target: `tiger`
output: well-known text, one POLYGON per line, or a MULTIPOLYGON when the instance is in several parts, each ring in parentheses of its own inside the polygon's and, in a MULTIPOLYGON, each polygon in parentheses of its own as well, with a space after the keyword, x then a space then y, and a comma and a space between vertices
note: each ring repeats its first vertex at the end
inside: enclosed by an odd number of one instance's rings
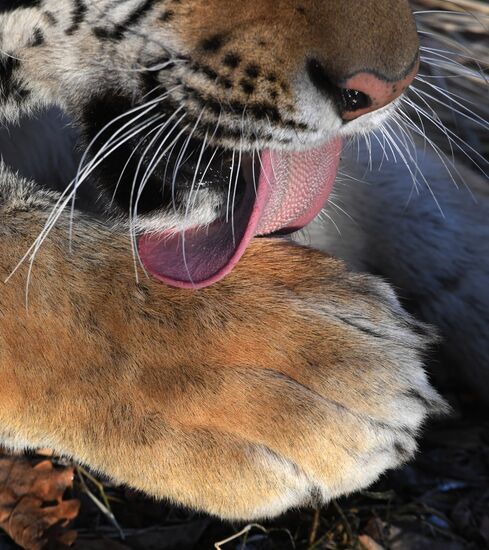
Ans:
POLYGON ((294 507, 323 503, 370 485, 386 471, 413 458, 421 429, 428 417, 447 413, 448 405, 431 384, 425 370, 426 353, 438 338, 434 330, 404 309, 389 282, 349 268, 342 260, 293 241, 287 236, 309 224, 318 214, 333 188, 342 155, 342 143, 376 129, 392 116, 419 69, 419 37, 407 0, 259 0, 11 0, 0 3, 0 120, 9 124, 52 105, 64 111, 80 134, 83 147, 75 176, 61 193, 45 189, 2 164, 0 172, 1 223, 0 270, 5 283, 0 294, 0 444, 11 449, 48 448, 116 481, 154 496, 229 520, 251 520, 274 517, 294 507), (97 190, 99 215, 76 208, 76 193, 88 182, 97 190))

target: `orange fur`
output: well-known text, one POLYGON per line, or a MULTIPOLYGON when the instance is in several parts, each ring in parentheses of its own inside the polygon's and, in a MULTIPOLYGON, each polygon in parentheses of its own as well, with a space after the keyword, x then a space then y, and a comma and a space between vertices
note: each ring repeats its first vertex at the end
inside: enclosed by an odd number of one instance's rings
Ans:
MULTIPOLYGON (((250 518, 274 514, 317 497, 326 499, 372 481, 385 467, 383 452, 395 465, 413 453, 416 427, 429 411, 441 408, 443 403, 429 387, 420 366, 420 354, 428 339, 401 309, 389 288, 372 277, 348 273, 341 263, 316 252, 276 240, 256 240, 234 272, 219 284, 198 292, 175 290, 143 276, 137 286, 125 236, 91 221, 79 220, 71 255, 66 240, 66 222, 54 230, 37 257, 29 290, 29 304, 25 307, 26 266, 2 287, 0 327, 1 343, 0 431, 11 446, 48 446, 143 491, 230 518, 250 518)), ((3 213, 0 249, 1 277, 6 277, 39 228, 44 214, 14 210, 3 213)))
MULTIPOLYGON (((69 222, 65 213, 35 258, 26 309, 25 298, 28 268, 25 264, 0 291, 0 441, 14 448, 49 447, 135 488, 228 518, 250 519, 270 516, 315 500, 323 501, 368 485, 387 469, 398 465, 413 455, 417 431, 428 414, 442 410, 445 404, 429 384, 422 367, 424 351, 431 340, 430 331, 403 311, 390 287, 375 277, 350 273, 338 260, 279 240, 255 240, 233 273, 215 286, 196 292, 171 289, 139 273, 140 283, 136 284, 130 247, 124 230, 77 215, 72 254, 67 241, 69 222)), ((261 147, 298 149, 314 146, 350 127, 339 116, 348 78, 359 73, 373 74, 399 95, 416 62, 418 39, 406 0, 301 0, 263 0, 256 2, 205 0, 128 3, 84 3, 77 11, 69 0, 46 0, 36 8, 3 11, 0 17, 0 51, 8 79, 0 83, 0 115, 10 120, 39 105, 57 102, 79 123, 89 139, 104 128, 118 134, 111 125, 134 105, 143 106, 149 94, 166 90, 165 103, 176 116, 181 108, 190 128, 202 124, 200 139, 209 134, 208 145, 251 151, 261 147)), ((37 236, 56 200, 0 168, 0 276, 5 278, 37 236)), ((100 179, 111 197, 134 145, 127 143, 130 153, 120 150, 100 179)), ((160 213, 155 203, 157 222, 177 213, 175 208, 160 213)), ((359 120, 354 134, 380 122, 374 117, 365 125, 359 120)), ((127 173, 128 198, 135 182, 127 173)), ((121 212, 135 205, 121 201, 121 212)), ((160 196, 164 175, 155 188, 160 196)), ((144 153, 136 169, 146 166, 144 153)))

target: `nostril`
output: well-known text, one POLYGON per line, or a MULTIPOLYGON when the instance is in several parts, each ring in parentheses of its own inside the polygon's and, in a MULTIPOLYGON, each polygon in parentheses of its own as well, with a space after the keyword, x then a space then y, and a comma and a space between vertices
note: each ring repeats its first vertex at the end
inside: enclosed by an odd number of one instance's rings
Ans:
POLYGON ((349 89, 343 88, 339 88, 337 93, 336 102, 340 104, 340 112, 354 112, 360 110, 369 108, 372 104, 371 98, 366 94, 358 90, 349 89))
POLYGON ((417 55, 412 63, 397 77, 387 76, 368 68, 354 72, 349 75, 341 75, 334 71, 330 73, 325 65, 316 59, 308 59, 307 64, 307 73, 315 87, 333 101, 341 118, 345 123, 356 119, 366 114, 380 109, 393 102, 403 94, 413 81, 419 69, 419 59, 417 55))
POLYGON ((309 59, 307 63, 307 71, 310 79, 318 90, 328 95, 334 102, 341 117, 346 112, 353 113, 359 110, 368 109, 372 104, 371 98, 365 93, 361 91, 337 86, 329 76, 324 66, 317 59, 309 59))

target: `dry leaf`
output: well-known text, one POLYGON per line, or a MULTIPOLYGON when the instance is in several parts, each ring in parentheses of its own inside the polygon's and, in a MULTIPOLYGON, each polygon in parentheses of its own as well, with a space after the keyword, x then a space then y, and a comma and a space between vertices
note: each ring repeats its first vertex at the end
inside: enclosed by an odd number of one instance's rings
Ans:
POLYGON ((26 550, 39 550, 43 548, 49 543, 56 543, 57 547, 70 546, 76 540, 76 532, 64 530, 68 523, 78 515, 80 503, 76 500, 63 500, 63 495, 66 489, 72 486, 73 478, 73 468, 54 468, 52 463, 46 460, 33 467, 28 459, 20 457, 0 457, 0 527, 20 546, 26 550))

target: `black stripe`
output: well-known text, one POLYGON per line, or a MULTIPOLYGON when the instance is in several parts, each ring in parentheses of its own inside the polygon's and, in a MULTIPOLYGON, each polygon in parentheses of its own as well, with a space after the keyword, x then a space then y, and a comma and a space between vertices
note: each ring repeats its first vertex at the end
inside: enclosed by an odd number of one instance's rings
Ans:
POLYGON ((45 37, 43 32, 41 28, 36 28, 35 30, 32 38, 30 44, 31 47, 38 47, 44 44, 45 42, 45 37))
POLYGON ((14 11, 20 8, 39 8, 41 4, 41 0, 0 0, 0 13, 5 13, 14 11))
POLYGON ((127 28, 135 25, 148 13, 159 0, 146 0, 142 5, 131 14, 130 14, 126 20, 122 25, 127 28))
POLYGON ((129 29, 137 24, 154 6, 159 0, 146 0, 122 22, 118 24, 111 30, 101 27, 96 27, 93 32, 99 39, 108 40, 114 40, 118 41, 123 39, 125 34, 129 29))
POLYGON ((5 56, 0 58, 0 89, 4 98, 9 96, 11 94, 14 87, 14 73, 16 69, 21 65, 19 60, 9 56, 5 56))
POLYGON ((87 7, 82 0, 74 0, 74 7, 72 11, 72 21, 71 26, 64 32, 68 35, 71 35, 77 31, 85 19, 87 11, 87 7))
POLYGON ((19 60, 9 56, 0 57, 0 100, 5 101, 9 99, 13 96, 16 101, 24 101, 30 94, 29 90, 25 89, 18 81, 15 76, 15 71, 19 68, 21 64, 19 60))
POLYGON ((52 12, 48 11, 47 11, 43 13, 43 14, 47 20, 49 24, 49 25, 53 26, 57 25, 58 22, 57 19, 52 12))

